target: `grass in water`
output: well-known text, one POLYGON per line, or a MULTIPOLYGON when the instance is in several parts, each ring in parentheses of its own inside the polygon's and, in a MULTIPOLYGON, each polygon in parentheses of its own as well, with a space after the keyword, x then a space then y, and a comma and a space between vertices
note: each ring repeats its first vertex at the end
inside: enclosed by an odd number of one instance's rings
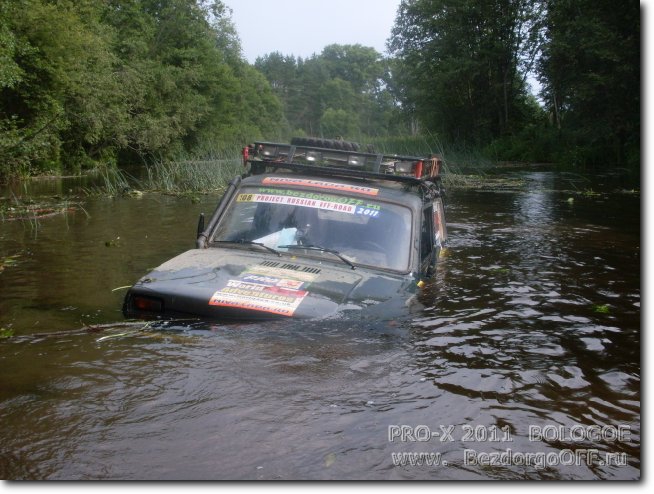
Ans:
POLYGON ((147 176, 144 187, 148 190, 154 190, 167 193, 178 194, 212 191, 222 189, 236 175, 243 172, 242 163, 239 158, 234 159, 202 160, 191 160, 160 162, 147 168, 147 176))
POLYGON ((202 160, 188 159, 161 161, 146 166, 140 179, 119 168, 108 168, 102 171, 103 184, 88 192, 118 196, 123 195, 138 196, 144 192, 158 192, 176 195, 182 195, 194 193, 204 193, 223 189, 229 181, 239 174, 243 172, 241 158, 223 158, 202 160))
POLYGON ((479 184, 487 182, 486 177, 487 172, 494 167, 494 163, 475 149, 464 147, 447 146, 435 135, 429 133, 424 135, 408 136, 393 136, 368 139, 378 152, 389 154, 395 154, 417 156, 439 155, 443 161, 443 167, 442 174, 445 187, 462 188, 478 188, 479 184))

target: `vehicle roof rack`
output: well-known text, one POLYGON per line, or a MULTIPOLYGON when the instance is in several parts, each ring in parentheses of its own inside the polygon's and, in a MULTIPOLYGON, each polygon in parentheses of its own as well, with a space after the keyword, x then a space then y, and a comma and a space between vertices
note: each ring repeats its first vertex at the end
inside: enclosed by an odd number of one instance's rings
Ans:
POLYGON ((426 158, 388 154, 364 152, 311 146, 265 142, 257 142, 243 149, 243 161, 245 167, 249 162, 251 174, 261 174, 271 170, 285 169, 323 176, 338 176, 354 178, 367 178, 417 184, 427 181, 439 182, 442 160, 440 156, 433 155, 426 158))

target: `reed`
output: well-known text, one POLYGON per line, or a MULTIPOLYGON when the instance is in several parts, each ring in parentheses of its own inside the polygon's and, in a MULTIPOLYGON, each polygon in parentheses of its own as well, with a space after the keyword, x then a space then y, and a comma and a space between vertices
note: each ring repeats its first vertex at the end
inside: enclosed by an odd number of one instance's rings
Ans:
POLYGON ((116 196, 124 193, 134 187, 138 187, 136 179, 125 171, 111 166, 100 168, 99 172, 101 178, 100 185, 93 188, 93 190, 86 192, 98 192, 112 196, 116 196))
POLYGON ((432 135, 416 135, 414 136, 406 135, 404 136, 393 136, 375 137, 367 139, 363 137, 362 141, 372 144, 377 152, 388 154, 413 155, 444 154, 444 149, 443 145, 437 137, 432 135))
POLYGON ((222 189, 236 175, 243 172, 242 163, 239 158, 224 158, 222 159, 213 159, 197 160, 189 159, 174 161, 163 161, 147 167, 147 176, 144 181, 144 189, 149 190, 175 194, 181 194, 213 191, 222 189))
POLYGON ((371 138, 366 141, 371 143, 377 151, 387 154, 401 154, 418 156, 439 155, 443 160, 443 168, 444 176, 448 176, 453 183, 459 183, 465 174, 483 174, 489 171, 495 164, 479 150, 464 145, 448 144, 444 143, 434 134, 428 133, 413 136, 390 136, 371 138))
POLYGON ((104 194, 112 196, 140 194, 142 192, 160 192, 170 194, 178 194, 203 193, 223 189, 230 180, 236 175, 243 172, 241 160, 238 153, 234 152, 228 157, 209 157, 202 159, 183 158, 172 160, 161 160, 145 165, 138 169, 139 179, 122 168, 106 167, 100 171, 100 184, 86 193, 92 194, 104 194))

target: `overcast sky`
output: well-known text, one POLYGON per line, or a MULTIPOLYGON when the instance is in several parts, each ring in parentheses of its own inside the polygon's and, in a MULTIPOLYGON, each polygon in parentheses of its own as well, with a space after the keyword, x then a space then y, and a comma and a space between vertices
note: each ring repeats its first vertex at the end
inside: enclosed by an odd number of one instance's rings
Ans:
POLYGON ((330 44, 359 44, 372 47, 382 54, 386 53, 386 42, 390 35, 400 0, 222 0, 233 11, 232 18, 238 32, 244 56, 248 62, 253 63, 257 57, 276 51, 286 55, 292 55, 306 58, 321 52, 324 47, 330 44))

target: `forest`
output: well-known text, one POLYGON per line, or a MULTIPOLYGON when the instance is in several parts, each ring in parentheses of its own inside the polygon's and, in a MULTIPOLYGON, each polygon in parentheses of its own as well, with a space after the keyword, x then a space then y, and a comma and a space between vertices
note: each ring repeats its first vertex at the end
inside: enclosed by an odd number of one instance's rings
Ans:
POLYGON ((605 0, 401 0, 385 55, 363 45, 331 45, 306 59, 272 52, 249 64, 242 55, 240 40, 228 8, 219 0, 15 0, 0 3, 0 181, 40 174, 78 173, 99 167, 197 157, 206 159, 227 154, 253 139, 285 140, 296 134, 374 142, 421 138, 439 141, 445 149, 471 149, 495 161, 549 162, 573 168, 620 167, 637 173, 640 166, 640 6, 635 2, 616 3, 605 0))

